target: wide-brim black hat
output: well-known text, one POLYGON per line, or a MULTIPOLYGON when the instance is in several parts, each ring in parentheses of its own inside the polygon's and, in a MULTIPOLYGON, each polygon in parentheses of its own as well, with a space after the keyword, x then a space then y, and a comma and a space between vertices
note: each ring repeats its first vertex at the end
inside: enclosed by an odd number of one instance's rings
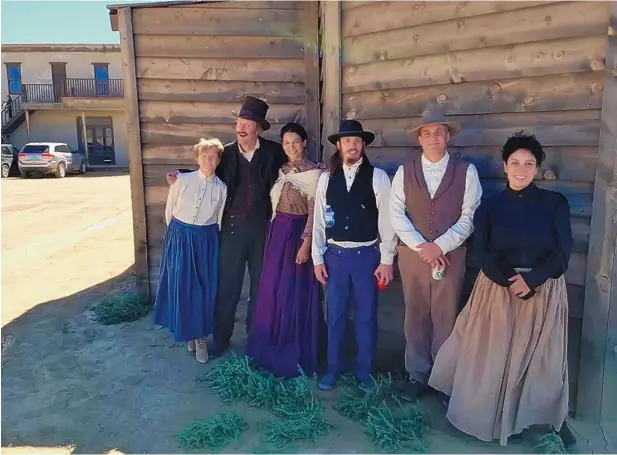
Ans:
POLYGON ((359 121, 353 120, 345 120, 341 122, 341 124, 338 133, 328 136, 328 140, 331 144, 336 145, 336 143, 340 138, 353 136, 357 137, 361 137, 366 145, 370 145, 375 139, 375 133, 367 130, 364 130, 362 125, 359 121))
POLYGON ((262 128, 264 132, 270 129, 270 124, 266 118, 269 106, 266 102, 258 98, 248 95, 245 97, 240 111, 232 111, 232 115, 257 122, 262 128))

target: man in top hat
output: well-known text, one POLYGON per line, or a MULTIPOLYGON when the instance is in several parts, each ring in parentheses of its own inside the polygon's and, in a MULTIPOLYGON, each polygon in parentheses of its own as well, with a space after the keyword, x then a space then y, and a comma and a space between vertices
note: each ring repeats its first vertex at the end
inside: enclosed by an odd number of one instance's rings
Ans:
MULTIPOLYGON (((270 123, 265 119, 269 105, 260 99, 247 95, 239 112, 231 112, 236 118, 236 141, 225 145, 220 164, 216 170, 216 174, 227 186, 227 198, 224 209, 219 248, 220 266, 218 274, 218 285, 215 309, 215 327, 213 337, 214 344, 210 349, 210 359, 220 356, 229 346, 235 323, 236 308, 240 297, 246 266, 248 265, 250 284, 250 297, 246 317, 247 333, 251 323, 253 307, 260 278, 268 223, 271 213, 270 191, 278 176, 279 169, 288 160, 280 143, 261 137, 261 133, 270 129, 270 123)), ((168 183, 172 184, 176 180, 175 171, 167 175, 168 183)))
POLYGON ((355 299, 355 325, 357 352, 354 373, 364 389, 372 386, 371 375, 377 335, 377 279, 385 286, 393 279, 392 263, 396 252, 395 234, 390 224, 388 210, 390 181, 384 170, 371 166, 364 148, 375 140, 375 134, 364 130, 360 122, 353 120, 342 121, 339 133, 329 136, 328 141, 337 147, 337 151, 332 157, 328 172, 324 172, 319 179, 315 202, 312 253, 316 277, 325 287, 328 333, 327 372, 317 385, 322 390, 333 390, 345 364, 346 332, 350 302, 355 299))
POLYGON ((399 239, 398 258, 406 310, 405 314, 404 329, 406 340, 405 363, 409 378, 409 394, 413 400, 425 390, 436 353, 453 329, 458 312, 458 305, 465 269, 466 251, 465 242, 472 233, 474 213, 480 203, 482 192, 477 172, 474 166, 448 153, 446 144, 459 128, 456 123, 446 121, 444 115, 434 106, 424 111, 420 125, 411 130, 410 134, 415 135, 422 148, 422 154, 413 158, 410 162, 399 167, 393 180, 390 198, 390 217, 392 225, 399 239))

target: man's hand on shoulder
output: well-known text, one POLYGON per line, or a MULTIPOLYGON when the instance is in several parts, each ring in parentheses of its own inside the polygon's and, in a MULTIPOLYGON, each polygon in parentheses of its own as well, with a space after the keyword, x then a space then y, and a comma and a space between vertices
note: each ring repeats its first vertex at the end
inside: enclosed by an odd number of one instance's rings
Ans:
POLYGON ((174 170, 176 171, 169 172, 166 176, 167 183, 170 185, 172 185, 176 182, 178 177, 177 176, 179 172, 178 170, 174 170))

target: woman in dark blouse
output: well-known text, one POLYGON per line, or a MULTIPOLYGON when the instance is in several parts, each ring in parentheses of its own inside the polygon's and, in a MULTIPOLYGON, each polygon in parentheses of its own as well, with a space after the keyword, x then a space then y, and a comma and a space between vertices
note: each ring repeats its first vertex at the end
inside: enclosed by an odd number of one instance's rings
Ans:
POLYGON ((566 198, 559 193, 538 188, 532 181, 545 157, 542 147, 535 137, 517 133, 508 139, 502 150, 502 159, 508 183, 506 189, 481 204, 474 218, 474 241, 481 268, 468 303, 459 316, 451 335, 438 352, 429 382, 431 386, 450 396, 447 419, 462 431, 485 441, 496 439, 505 446, 509 436, 520 433, 531 425, 548 424, 559 430, 564 423, 568 410, 567 334, 568 304, 564 274, 567 269, 572 247, 569 204, 566 198))

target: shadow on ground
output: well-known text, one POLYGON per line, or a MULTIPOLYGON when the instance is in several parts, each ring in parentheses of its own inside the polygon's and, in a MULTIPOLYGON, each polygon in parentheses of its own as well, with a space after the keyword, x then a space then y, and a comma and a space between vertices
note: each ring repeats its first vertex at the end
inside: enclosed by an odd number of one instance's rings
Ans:
MULTIPOLYGON (((176 435, 195 420, 205 418, 216 412, 234 410, 242 413, 250 425, 240 441, 227 447, 226 452, 251 453, 260 435, 258 428, 273 417, 270 413, 238 404, 228 407, 206 388, 196 382, 195 378, 209 370, 216 360, 204 365, 198 364, 182 344, 174 343, 167 331, 152 326, 151 315, 133 323, 105 326, 94 323, 86 306, 111 290, 134 287, 134 273, 129 268, 121 275, 71 296, 39 305, 8 324, 2 331, 3 338, 13 336, 15 342, 2 353, 2 447, 27 447, 41 448, 74 446, 73 453, 106 453, 113 449, 123 453, 187 453, 177 443, 176 435)), ((529 447, 514 443, 504 449, 495 443, 482 443, 455 430, 444 418, 445 408, 437 396, 428 394, 422 401, 432 428, 428 451, 438 453, 514 453, 529 452, 529 447)), ((348 422, 332 409, 338 394, 318 392, 317 396, 327 407, 327 416, 339 429, 314 443, 298 447, 295 451, 305 453, 369 453, 375 451, 359 424, 348 422)), ((380 370, 402 368, 401 341, 395 338, 381 343, 376 364, 380 370)), ((246 337, 244 326, 245 300, 239 305, 233 350, 242 356, 246 337)))

